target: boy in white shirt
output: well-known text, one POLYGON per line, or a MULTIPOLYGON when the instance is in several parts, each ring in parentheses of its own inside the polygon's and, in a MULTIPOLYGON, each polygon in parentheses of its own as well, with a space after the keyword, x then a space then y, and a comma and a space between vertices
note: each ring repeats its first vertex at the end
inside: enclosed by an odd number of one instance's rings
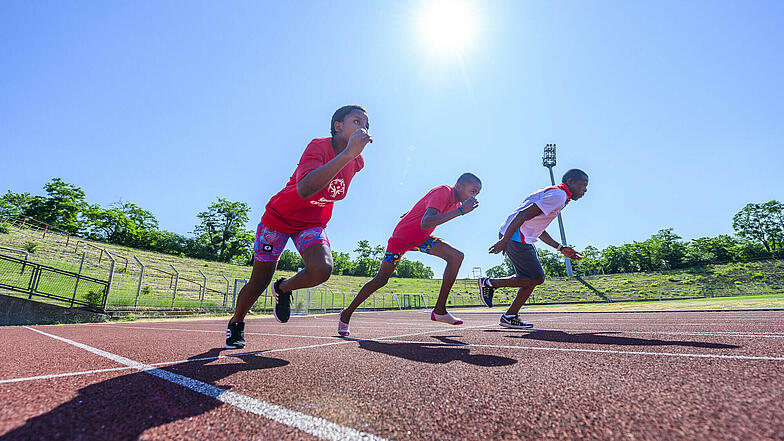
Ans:
POLYGON ((500 240, 490 247, 489 252, 495 254, 503 251, 515 267, 515 276, 499 279, 479 277, 478 281, 480 296, 486 306, 491 307, 494 289, 501 287, 519 287, 516 297, 505 314, 501 316, 499 324, 504 327, 520 329, 534 327, 531 323, 521 321, 518 316, 519 310, 528 298, 536 286, 544 282, 545 276, 533 245, 538 239, 554 248, 568 258, 578 260, 582 259, 582 255, 570 247, 562 245, 552 238, 545 230, 552 221, 570 200, 578 200, 587 192, 588 175, 580 169, 570 169, 563 175, 561 184, 541 189, 529 195, 508 217, 499 232, 500 240))

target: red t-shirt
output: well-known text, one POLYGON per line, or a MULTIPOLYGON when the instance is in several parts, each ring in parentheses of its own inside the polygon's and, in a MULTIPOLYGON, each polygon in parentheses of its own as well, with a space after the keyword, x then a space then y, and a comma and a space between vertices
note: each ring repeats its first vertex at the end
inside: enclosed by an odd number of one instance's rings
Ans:
POLYGON ((428 208, 435 208, 440 213, 444 213, 455 209, 461 204, 455 201, 454 188, 447 185, 441 185, 430 190, 423 198, 419 200, 409 212, 400 220, 388 242, 387 252, 402 253, 410 250, 426 241, 436 227, 426 230, 421 227, 421 221, 428 208))
POLYGON ((276 231, 292 234, 309 228, 320 227, 324 228, 331 217, 333 203, 344 198, 353 176, 364 167, 364 161, 361 155, 350 162, 339 172, 325 188, 308 198, 304 199, 299 196, 296 189, 297 183, 310 172, 320 167, 336 157, 332 144, 332 138, 317 138, 310 142, 302 155, 297 167, 286 186, 267 203, 265 212, 261 220, 266 227, 276 231))

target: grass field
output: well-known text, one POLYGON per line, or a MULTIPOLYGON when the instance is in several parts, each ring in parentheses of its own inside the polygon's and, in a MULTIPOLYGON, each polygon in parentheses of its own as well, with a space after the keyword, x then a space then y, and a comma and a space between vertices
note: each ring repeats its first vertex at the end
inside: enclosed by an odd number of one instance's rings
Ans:
MULTIPOLYGON (((43 235, 41 231, 12 227, 7 234, 0 233, 0 246, 18 249, 35 247, 35 252, 29 255, 31 261, 75 272, 82 268, 82 273, 106 281, 109 275, 109 259, 99 249, 106 249, 116 260, 112 289, 108 299, 108 306, 119 307, 133 306, 138 300, 138 307, 157 308, 171 308, 175 285, 178 289, 173 307, 187 308, 191 307, 220 308, 230 304, 233 293, 250 275, 251 267, 199 260, 71 238, 67 248, 65 237, 52 234, 43 235), (141 268, 134 256, 145 265, 144 279, 139 283, 141 268), (207 289, 201 299, 205 276, 207 289), (81 261, 83 251, 86 260, 81 261)), ((784 292, 784 263, 776 260, 711 265, 663 272, 596 275, 585 278, 591 285, 614 301, 641 300, 770 294, 784 292)), ((304 290, 295 293, 294 309, 305 310, 343 308, 369 278, 334 274, 327 283, 308 292, 304 290)), ((535 305, 557 303, 592 303, 604 300, 574 279, 552 278, 537 288, 529 302, 535 305)), ((392 278, 388 285, 366 303, 369 307, 386 308, 397 306, 393 293, 422 293, 428 305, 433 305, 442 282, 438 279, 414 279, 392 278)), ((449 305, 478 305, 475 279, 458 279, 451 292, 449 305)), ((496 292, 496 303, 509 303, 516 292, 511 289, 503 289, 496 292)), ((255 307, 261 311, 270 304, 269 296, 261 296, 255 307)), ((275 277, 290 276, 291 272, 279 271, 275 277)))

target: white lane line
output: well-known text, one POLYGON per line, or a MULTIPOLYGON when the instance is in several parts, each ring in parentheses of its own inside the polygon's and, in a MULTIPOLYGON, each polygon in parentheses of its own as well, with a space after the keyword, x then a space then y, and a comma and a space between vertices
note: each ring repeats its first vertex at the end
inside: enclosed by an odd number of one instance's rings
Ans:
POLYGON ((727 355, 715 354, 676 353, 660 352, 626 351, 591 349, 542 347, 530 346, 499 345, 487 344, 430 342, 398 340, 386 340, 384 342, 410 344, 421 344, 425 346, 466 347, 530 350, 564 352, 574 352, 629 355, 638 355, 691 358, 703 358, 745 360, 780 361, 784 361, 784 357, 760 356, 727 355))
POLYGON ((20 382, 58 378, 62 377, 84 375, 108 372, 126 370, 133 368, 126 366, 125 367, 109 368, 86 371, 62 373, 60 374, 53 374, 30 377, 14 378, 10 379, 0 380, 0 384, 20 382))
MULTIPOLYGON (((439 330, 431 330, 415 333, 403 334, 373 339, 346 339, 339 337, 326 337, 334 342, 265 350, 229 354, 164 362, 150 363, 149 366, 156 367, 163 367, 175 364, 180 364, 198 361, 207 361, 228 358, 235 358, 253 355, 293 351, 305 349, 311 349, 329 346, 349 344, 361 341, 375 341, 390 338, 396 338, 411 337, 430 333, 439 332, 439 330)), ((80 375, 85 375, 106 372, 131 369, 131 367, 122 367, 118 368, 110 368, 86 371, 44 375, 40 376, 16 378, 0 380, 0 384, 48 379, 80 375)), ((478 325, 480 326, 463 327, 460 329, 470 329, 485 328, 491 325, 478 325)), ((43 332, 27 327, 26 328, 43 334, 43 332)), ((451 328, 441 328, 442 330, 451 328)))
POLYGON ((181 386, 246 411, 297 429, 322 439, 338 441, 343 440, 374 440, 385 441, 383 438, 298 412, 260 400, 161 369, 114 354, 71 340, 25 326, 25 328, 49 337, 69 344, 137 370, 181 386))

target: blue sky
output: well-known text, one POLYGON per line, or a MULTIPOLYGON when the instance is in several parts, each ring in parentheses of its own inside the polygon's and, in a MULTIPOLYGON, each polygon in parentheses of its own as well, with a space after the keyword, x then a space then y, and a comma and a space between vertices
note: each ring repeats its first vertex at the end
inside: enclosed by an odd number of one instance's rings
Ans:
MULTIPOLYGON (((366 168, 355 178, 345 200, 337 204, 327 231, 335 251, 351 251, 361 238, 383 245, 402 214, 433 186, 452 183, 464 171, 473 171, 485 182, 477 211, 439 227, 435 232, 467 254, 461 276, 477 265, 485 269, 501 261, 486 253, 505 217, 527 194, 550 182, 540 160, 545 143, 558 144, 557 175, 574 166, 586 170, 592 178, 587 196, 564 210, 567 238, 579 248, 644 240, 660 228, 671 227, 686 239, 732 233, 731 217, 747 203, 781 199, 784 128, 784 3, 711 1, 680 2, 566 1, 540 2, 509 1, 469 2, 477 31, 459 54, 439 52, 425 43, 417 23, 428 2, 399 0, 343 4, 331 2, 4 2, 0 23, 0 191, 41 193, 43 184, 56 176, 84 188, 90 201, 106 206, 118 200, 133 202, 155 214, 162 228, 187 235, 197 222, 196 215, 218 197, 247 202, 252 208, 250 228, 254 229, 269 198, 283 187, 309 140, 328 135, 330 116, 341 104, 360 103, 368 109, 374 141, 365 151, 366 168)), ((409 253, 434 268, 438 276, 444 267, 437 258, 409 253)))

